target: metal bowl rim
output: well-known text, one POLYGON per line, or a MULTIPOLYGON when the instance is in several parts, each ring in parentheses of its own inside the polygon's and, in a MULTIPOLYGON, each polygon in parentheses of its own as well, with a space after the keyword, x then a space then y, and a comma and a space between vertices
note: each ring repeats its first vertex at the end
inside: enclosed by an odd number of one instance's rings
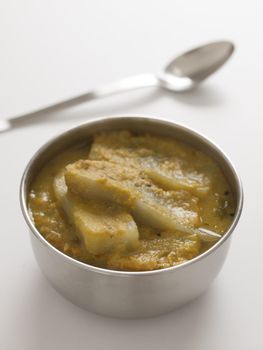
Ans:
POLYGON ((233 164, 220 147, 201 133, 197 132, 185 125, 176 123, 164 118, 136 114, 128 115, 112 115, 93 118, 88 121, 77 126, 69 129, 53 137, 38 149, 31 158, 26 167, 22 176, 19 193, 21 209, 25 220, 31 232, 47 248, 69 262, 83 269, 95 272, 100 274, 104 274, 114 276, 132 277, 156 275, 176 271, 176 270, 185 268, 205 258, 217 250, 232 234, 238 222, 242 212, 244 198, 242 183, 240 178, 233 164), (138 122, 143 121, 164 123, 168 126, 174 127, 194 136, 209 145, 209 147, 216 151, 232 171, 235 177, 238 193, 237 192, 238 201, 235 214, 233 221, 228 230, 220 240, 205 252, 186 262, 172 267, 157 270, 145 271, 122 271, 106 269, 94 266, 77 260, 65 254, 56 248, 45 239, 37 229, 31 219, 29 213, 27 206, 27 194, 25 191, 25 185, 32 166, 39 156, 54 143, 60 139, 65 137, 75 131, 86 127, 90 124, 94 124, 105 121, 113 121, 118 119, 137 119, 138 122))

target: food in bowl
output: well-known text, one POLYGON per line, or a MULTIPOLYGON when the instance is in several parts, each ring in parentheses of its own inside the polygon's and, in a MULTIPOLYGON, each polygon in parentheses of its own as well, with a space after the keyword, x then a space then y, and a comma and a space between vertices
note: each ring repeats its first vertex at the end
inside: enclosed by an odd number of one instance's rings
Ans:
POLYGON ((172 138, 146 133, 139 134, 124 130, 98 133, 94 135, 91 142, 81 143, 67 149, 48 161, 40 171, 31 185, 28 198, 29 210, 35 225, 44 238, 59 250, 73 258, 92 265, 113 270, 132 271, 145 271, 161 269, 177 265, 192 259, 206 251, 220 239, 231 225, 235 211, 235 206, 232 191, 220 168, 212 158, 192 146, 172 138))

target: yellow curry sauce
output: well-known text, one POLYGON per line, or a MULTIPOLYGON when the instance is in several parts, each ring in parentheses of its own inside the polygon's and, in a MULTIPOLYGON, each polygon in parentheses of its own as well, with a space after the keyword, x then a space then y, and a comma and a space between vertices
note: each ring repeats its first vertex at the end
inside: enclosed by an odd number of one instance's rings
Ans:
POLYGON ((206 155, 184 143, 171 139, 147 134, 135 135, 127 131, 117 131, 95 135, 91 144, 81 144, 66 150, 49 161, 38 174, 31 186, 28 201, 31 216, 37 228, 47 241, 64 253, 83 262, 110 269, 130 271, 144 271, 164 268, 176 265, 192 259, 208 249, 218 240, 212 233, 223 235, 231 224, 235 209, 231 190, 218 165, 206 155), (202 229, 206 229, 209 234, 205 235, 202 229))

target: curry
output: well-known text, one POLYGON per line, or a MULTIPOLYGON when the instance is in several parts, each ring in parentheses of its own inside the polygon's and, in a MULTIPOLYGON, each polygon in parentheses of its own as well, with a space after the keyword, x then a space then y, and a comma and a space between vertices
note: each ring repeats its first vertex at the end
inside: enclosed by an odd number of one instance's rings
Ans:
POLYGON ((165 268, 177 265, 192 259, 206 251, 220 239, 231 225, 235 210, 232 192, 220 168, 210 157, 185 143, 173 139, 147 134, 138 135, 125 130, 94 135, 92 141, 69 148, 46 163, 31 185, 28 200, 30 214, 36 227, 46 240, 62 252, 82 262, 109 269, 128 271, 145 271, 165 268))

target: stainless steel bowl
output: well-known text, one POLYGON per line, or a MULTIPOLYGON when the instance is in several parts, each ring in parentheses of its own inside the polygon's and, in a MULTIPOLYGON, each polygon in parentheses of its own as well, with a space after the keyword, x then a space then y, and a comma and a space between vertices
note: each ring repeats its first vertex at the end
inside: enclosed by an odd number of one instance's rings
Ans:
POLYGON ((243 195, 241 182, 232 164, 220 149, 203 136, 185 127, 171 122, 150 117, 132 116, 124 117, 109 117, 92 120, 80 126, 66 132, 46 143, 33 157, 27 166, 22 179, 20 193, 21 206, 24 217, 29 227, 33 250, 39 266, 54 288, 74 303, 91 311, 110 316, 130 318, 141 317, 147 317, 167 312, 199 296, 210 284, 216 276, 224 263, 229 247, 231 235, 238 222, 242 209, 243 195), (127 129, 137 132, 147 132, 176 138, 190 144, 211 156, 219 164, 227 179, 233 191, 236 204, 236 210, 233 222, 227 233, 210 249, 196 258, 177 266, 160 270, 141 272, 129 272, 115 271, 99 268, 77 261, 62 253, 47 242, 36 228, 29 215, 27 203, 28 192, 32 181, 45 162, 66 148, 81 141, 89 139, 94 133, 120 129, 127 129))

